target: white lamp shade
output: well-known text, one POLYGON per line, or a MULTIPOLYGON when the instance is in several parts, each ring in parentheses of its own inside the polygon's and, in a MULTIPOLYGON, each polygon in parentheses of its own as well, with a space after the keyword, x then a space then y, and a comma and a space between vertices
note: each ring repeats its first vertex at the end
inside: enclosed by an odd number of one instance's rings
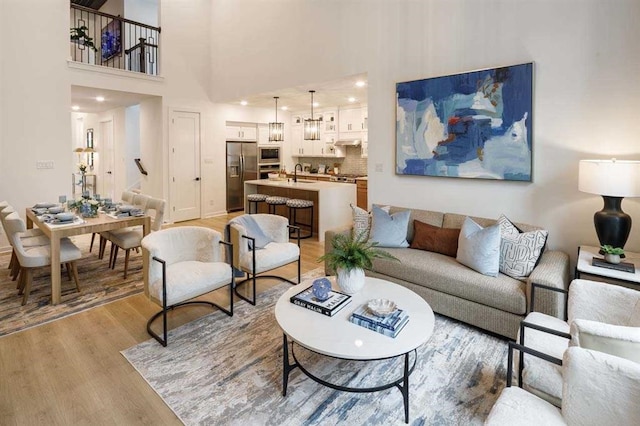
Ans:
POLYGON ((613 160, 580 160, 579 165, 579 190, 583 192, 612 197, 640 197, 640 161, 628 161, 611 159, 613 160))

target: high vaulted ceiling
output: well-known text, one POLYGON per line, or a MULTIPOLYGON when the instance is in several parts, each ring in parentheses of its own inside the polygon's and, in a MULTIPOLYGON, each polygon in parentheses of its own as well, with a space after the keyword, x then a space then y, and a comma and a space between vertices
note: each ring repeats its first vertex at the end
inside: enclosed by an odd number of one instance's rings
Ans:
POLYGON ((106 2, 108 0, 71 0, 71 3, 74 4, 90 8, 95 10, 99 10, 106 2))
POLYGON ((243 100, 247 102, 247 106, 256 107, 270 108, 275 108, 274 96, 278 96, 278 107, 287 107, 288 111, 297 112, 309 112, 311 107, 311 96, 308 90, 315 90, 314 97, 314 102, 320 104, 315 108, 332 107, 337 107, 353 105, 367 104, 367 95, 368 89, 366 84, 362 87, 357 87, 356 82, 360 81, 367 82, 367 74, 356 75, 337 80, 314 84, 308 84, 262 93, 235 100, 227 103, 239 104, 243 100), (350 97, 355 98, 355 102, 349 102, 350 97))

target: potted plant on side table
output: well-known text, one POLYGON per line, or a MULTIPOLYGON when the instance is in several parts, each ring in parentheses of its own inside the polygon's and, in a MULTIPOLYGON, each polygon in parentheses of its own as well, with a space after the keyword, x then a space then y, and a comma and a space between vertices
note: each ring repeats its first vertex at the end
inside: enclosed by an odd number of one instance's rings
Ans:
POLYGON ((621 257, 624 253, 623 249, 619 247, 614 247, 610 245, 602 245, 601 248, 602 253, 604 253, 604 258, 606 262, 613 264, 619 264, 621 261, 621 257))
POLYGON ((335 236, 332 242, 332 250, 319 258, 318 261, 324 261, 332 269, 336 271, 337 277, 336 281, 341 290, 348 294, 354 294, 361 290, 364 285, 364 269, 371 269, 373 265, 373 260, 377 258, 400 261, 398 259, 386 251, 377 248, 377 242, 370 242, 363 233, 357 234, 350 233, 348 234, 339 234, 335 236))

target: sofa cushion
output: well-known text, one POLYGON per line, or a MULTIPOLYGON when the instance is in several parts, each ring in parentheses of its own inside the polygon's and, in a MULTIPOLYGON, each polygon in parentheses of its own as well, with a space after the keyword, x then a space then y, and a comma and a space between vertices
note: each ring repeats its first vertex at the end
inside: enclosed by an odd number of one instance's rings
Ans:
POLYGON ((378 206, 372 206, 372 222, 370 234, 370 241, 375 242, 381 247, 408 247, 409 245, 406 239, 408 223, 410 215, 410 211, 404 211, 391 214, 388 213, 378 206))
POLYGON ((480 274, 459 263, 453 258, 437 253, 413 249, 386 248, 386 251, 399 259, 401 263, 394 261, 382 259, 375 259, 373 267, 374 271, 454 296, 518 315, 524 315, 526 311, 526 284, 520 281, 502 274, 495 277, 491 277, 480 274))
MULTIPOLYGON (((443 222, 441 226, 445 228, 461 228, 464 221, 466 217, 470 217, 472 219, 478 224, 483 227, 487 227, 493 225, 497 223, 496 219, 485 218, 472 216, 468 216, 459 214, 451 213, 445 213, 443 216, 443 222)), ((515 224, 521 232, 527 232, 542 229, 541 227, 531 225, 517 222, 513 224, 515 224)))
POLYGON ((456 257, 458 248, 458 240, 461 229, 442 228, 430 225, 422 222, 418 220, 414 220, 414 234, 413 239, 410 245, 411 248, 430 251, 443 254, 452 257, 456 257))
MULTIPOLYGON (((444 213, 434 211, 415 209, 410 209, 403 207, 391 206, 389 211, 391 214, 403 211, 410 210, 410 215, 407 233, 407 241, 410 242, 413 240, 414 230, 413 220, 418 220, 424 223, 439 227, 444 227, 443 224, 444 213)), ((461 228, 461 225, 451 227, 447 226, 447 228, 461 228)))
POLYGON ((524 280, 529 276, 538 262, 546 243, 548 231, 544 230, 535 230, 527 232, 521 232, 506 216, 501 215, 498 221, 500 228, 501 239, 500 256, 500 272, 517 279, 524 280))
POLYGON ((494 225, 484 228, 479 225, 470 218, 466 218, 460 232, 456 260, 462 264, 482 274, 494 277, 498 275, 499 271, 500 249, 500 229, 498 225, 494 225))

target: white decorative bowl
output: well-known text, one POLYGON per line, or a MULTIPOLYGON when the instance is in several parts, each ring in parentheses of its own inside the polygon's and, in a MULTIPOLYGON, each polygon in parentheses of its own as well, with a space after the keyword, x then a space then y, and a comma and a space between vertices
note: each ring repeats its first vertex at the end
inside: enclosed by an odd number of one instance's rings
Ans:
POLYGON ((373 299, 367 302, 367 308, 375 315, 383 317, 388 315, 396 311, 397 307, 396 303, 394 301, 386 299, 373 299))

